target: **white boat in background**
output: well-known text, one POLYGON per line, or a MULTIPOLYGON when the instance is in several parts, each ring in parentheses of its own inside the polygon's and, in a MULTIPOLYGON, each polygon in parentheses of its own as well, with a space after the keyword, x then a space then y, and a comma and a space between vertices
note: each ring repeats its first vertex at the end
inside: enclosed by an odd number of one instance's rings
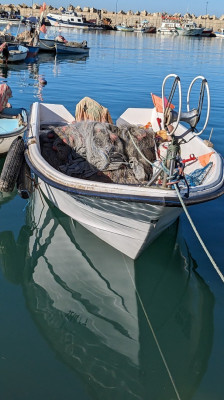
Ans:
POLYGON ((65 13, 59 14, 51 13, 47 14, 47 18, 51 25, 52 26, 56 26, 70 28, 74 28, 89 29, 89 28, 92 24, 86 23, 82 16, 77 14, 76 12, 66 11, 65 13))
POLYGON ((223 38, 224 36, 224 28, 223 28, 219 29, 219 30, 215 32, 215 36, 219 38, 223 38))
POLYGON ((176 27, 176 28, 178 35, 185 36, 200 36, 204 30, 204 27, 198 27, 196 23, 192 21, 188 21, 188 22, 180 24, 181 25, 176 27))
POLYGON ((10 13, 6 11, 2 11, 1 13, 0 11, 0 25, 7 25, 9 24, 11 26, 19 26, 20 24, 25 22, 25 17, 20 16, 18 13, 10 13))
MULTIPOLYGON (((219 153, 212 148, 198 136, 205 130, 209 119, 210 101, 208 84, 204 77, 198 77, 193 80, 189 88, 187 99, 188 108, 186 113, 181 111, 181 87, 179 77, 173 74, 167 76, 164 80, 162 88, 162 105, 151 108, 135 108, 127 109, 118 119, 116 125, 111 132, 111 141, 114 140, 114 131, 130 144, 143 163, 152 169, 152 174, 144 184, 138 180, 138 184, 130 184, 125 179, 120 183, 104 181, 99 177, 105 175, 106 167, 98 167, 93 171, 98 171, 97 179, 92 177, 85 179, 66 174, 49 163, 49 148, 43 157, 39 138, 46 134, 46 126, 57 126, 62 136, 64 145, 74 139, 65 137, 65 129, 82 129, 86 132, 88 121, 76 124, 73 117, 63 105, 55 104, 33 103, 31 111, 29 129, 26 140, 27 146, 25 153, 26 160, 32 171, 36 174, 41 190, 53 204, 97 236, 123 253, 134 259, 138 257, 143 250, 170 225, 178 218, 182 211, 182 202, 187 206, 198 204, 217 198, 224 193, 224 174, 223 159, 219 153), (145 138, 166 136, 159 145, 156 139, 152 144, 155 152, 154 161, 150 162, 143 153, 151 149, 146 147, 141 152, 131 132, 136 131, 145 138), (174 79, 174 85, 178 84, 180 101, 177 113, 170 108, 171 100, 167 103, 164 96, 165 84, 170 77, 174 79), (192 87, 198 79, 202 80, 200 96, 199 109, 190 109, 190 95, 192 87), (195 130, 201 115, 203 100, 201 96, 205 89, 208 97, 206 121, 199 133, 195 130), (172 161, 168 161, 167 156, 172 152, 172 161), (61 132, 60 124, 64 126, 61 132), (146 127, 150 124, 151 128, 146 127)), ((113 168, 117 167, 117 153, 109 160, 99 147, 99 157, 113 168)), ((127 172, 132 170, 127 158, 122 160, 127 172)), ((73 145, 67 145, 64 149, 70 153, 73 145)), ((120 137, 115 135, 118 146, 120 137)), ((98 146, 94 144, 94 152, 98 146)), ((94 167, 90 160, 90 168, 94 167)))
POLYGON ((178 21, 170 20, 164 20, 161 25, 157 30, 158 33, 166 35, 173 35, 177 34, 177 27, 180 27, 180 23, 178 21))
POLYGON ((120 25, 116 25, 116 27, 115 27, 117 31, 130 32, 134 32, 134 27, 126 25, 127 24, 123 23, 120 25))

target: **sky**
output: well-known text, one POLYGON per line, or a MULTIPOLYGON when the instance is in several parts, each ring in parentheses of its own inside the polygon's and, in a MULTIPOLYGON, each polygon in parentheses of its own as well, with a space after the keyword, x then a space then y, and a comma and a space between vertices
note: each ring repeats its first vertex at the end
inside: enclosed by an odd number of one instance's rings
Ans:
MULTIPOLYGON (((201 0, 159 0, 155 1, 143 0, 77 0, 77 2, 70 0, 64 0, 63 2, 60 0, 45 0, 46 4, 59 8, 63 4, 64 8, 70 5, 84 7, 94 7, 97 9, 105 9, 109 11, 121 11, 119 10, 127 11, 131 10, 135 12, 145 10, 150 13, 159 12, 166 12, 171 14, 180 13, 183 15, 188 12, 197 16, 207 14, 219 17, 224 14, 224 0, 218 0, 209 1, 201 0)), ((41 1, 29 0, 24 0, 24 3, 30 6, 34 3, 41 4, 43 3, 41 1)), ((22 4, 23 1, 15 0, 12 4, 22 4)))
MULTIPOLYGON (((109 11, 118 11, 122 10, 126 11, 131 10, 135 12, 145 10, 151 13, 156 12, 160 12, 165 11, 171 14, 177 12, 183 15, 188 12, 193 13, 197 16, 207 14, 211 15, 215 15, 219 17, 224 14, 224 1, 222 0, 204 1, 206 0, 185 0, 187 1, 179 0, 156 0, 158 1, 141 0, 78 0, 74 3, 73 1, 69 0, 64 0, 62 3, 61 0, 44 0, 49 5, 54 6, 58 8, 62 5, 65 7, 71 4, 75 6, 79 6, 83 8, 85 6, 90 7, 94 7, 98 9, 106 9, 109 11)), ((28 5, 29 2, 23 1, 28 5)), ((30 1, 31 5, 33 3, 30 1)), ((36 2, 40 4, 37 0, 36 2)))

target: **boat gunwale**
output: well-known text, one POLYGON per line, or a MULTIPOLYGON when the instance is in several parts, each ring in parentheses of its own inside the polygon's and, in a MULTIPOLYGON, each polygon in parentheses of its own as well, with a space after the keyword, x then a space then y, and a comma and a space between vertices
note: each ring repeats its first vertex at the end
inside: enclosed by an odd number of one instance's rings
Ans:
MULTIPOLYGON (((172 198, 167 196, 148 196, 138 195, 106 192, 98 191, 90 189, 82 189, 72 187, 61 183, 48 177, 35 167, 30 159, 27 149, 25 152, 25 158, 27 163, 35 175, 37 175, 39 178, 50 186, 70 194, 101 198, 102 199, 122 201, 145 203, 155 205, 174 207, 181 207, 181 204, 177 196, 172 198)), ((224 181, 221 186, 216 191, 210 192, 195 198, 188 198, 183 196, 182 198, 186 206, 193 205, 203 203, 217 198, 224 194, 224 181)), ((139 187, 137 186, 133 186, 134 188, 139 187)))

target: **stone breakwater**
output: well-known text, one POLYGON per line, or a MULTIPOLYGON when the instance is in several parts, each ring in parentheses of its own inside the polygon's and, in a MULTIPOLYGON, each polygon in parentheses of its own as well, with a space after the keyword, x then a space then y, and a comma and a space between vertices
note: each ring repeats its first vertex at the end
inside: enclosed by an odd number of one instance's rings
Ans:
MULTIPOLYGON (((98 23, 100 19, 107 18, 111 20, 111 25, 113 26, 119 24, 124 23, 131 26, 135 25, 143 20, 148 20, 150 24, 157 27, 157 28, 161 26, 163 14, 159 12, 155 13, 149 13, 147 10, 134 12, 132 11, 125 12, 121 10, 117 12, 111 11, 107 11, 106 9, 98 10, 94 8, 84 7, 83 8, 79 7, 70 6, 67 10, 75 11, 80 14, 88 20, 96 20, 98 23)), ((224 27, 224 14, 218 19, 214 14, 213 16, 207 15, 201 15, 197 17, 193 14, 187 14, 183 15, 176 13, 177 14, 167 16, 172 17, 178 18, 182 17, 186 20, 190 19, 200 25, 204 27, 211 28, 216 31, 224 27)), ((25 4, 19 5, 8 4, 10 5, 0 5, 0 11, 4 11, 11 12, 19 11, 21 16, 27 17, 32 16, 40 17, 41 5, 35 3, 31 8, 25 4)), ((66 10, 62 7, 58 8, 54 8, 54 7, 50 5, 46 7, 45 13, 45 17, 49 12, 60 13, 66 10)))

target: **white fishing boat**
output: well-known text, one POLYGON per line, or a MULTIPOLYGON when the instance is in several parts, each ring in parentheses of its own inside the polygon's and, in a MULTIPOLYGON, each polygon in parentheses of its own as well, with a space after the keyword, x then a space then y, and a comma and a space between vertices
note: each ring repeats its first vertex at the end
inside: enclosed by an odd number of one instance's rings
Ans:
POLYGON ((47 14, 47 18, 51 25, 52 26, 56 26, 70 28, 74 28, 89 29, 89 28, 92 24, 86 23, 82 16, 77 14, 76 12, 66 11, 65 13, 59 14, 51 13, 47 14))
MULTIPOLYGON (((109 129, 108 138, 108 146, 106 154, 102 152, 102 148, 97 148, 97 138, 86 136, 87 140, 93 141, 93 147, 86 162, 91 173, 96 173, 95 177, 65 173, 65 169, 53 166, 49 156, 49 148, 43 157, 40 143, 45 141, 46 126, 56 126, 60 141, 60 146, 64 144, 66 151, 70 152, 76 149, 75 156, 84 160, 73 141, 82 136, 79 129, 83 129, 86 135, 87 129, 95 126, 93 122, 74 122, 74 116, 62 105, 55 104, 33 103, 31 111, 29 129, 27 133, 27 149, 25 153, 27 162, 38 178, 41 190, 53 204, 107 243, 134 259, 182 213, 183 203, 185 207, 214 199, 224 194, 224 178, 223 159, 219 153, 209 146, 210 142, 203 141, 199 136, 205 129, 209 120, 210 102, 208 83, 204 77, 196 77, 190 85, 187 96, 187 111, 182 113, 182 100, 180 78, 172 74, 165 78, 162 87, 162 98, 160 107, 127 109, 118 119, 116 124, 105 128, 105 124, 97 125, 96 131, 101 133, 101 129, 109 129), (174 112, 170 106, 173 94, 166 100, 164 95, 166 82, 170 78, 174 79, 173 85, 179 88, 179 103, 178 112, 174 112), (195 82, 202 79, 198 109, 190 109, 190 94, 195 82), (208 94, 207 115, 202 129, 197 133, 196 128, 201 116, 204 90, 208 94), (120 154, 116 146, 120 146, 120 136, 123 142, 130 146, 135 157, 119 159, 120 154), (118 165, 122 165, 124 178, 117 183, 116 179, 109 179, 111 171, 118 172, 118 165), (152 171, 142 180, 138 176, 140 169, 145 175, 143 165, 152 171), (135 184, 129 183, 125 176, 134 173, 136 178, 135 184), (75 131, 76 134, 66 139, 65 134, 66 129, 75 131), (145 145, 140 151, 140 140, 149 140, 152 145, 145 145), (94 153, 98 158, 99 164, 93 166, 93 149, 99 153, 94 153), (150 153, 153 161, 148 160, 150 153), (166 137, 160 141, 161 135, 166 137), (135 163, 139 156, 139 163, 135 163)), ((58 150, 60 154, 62 147, 58 150)))
MULTIPOLYGON (((7 62, 10 63, 15 63, 24 61, 26 59, 28 52, 28 48, 18 44, 8 44, 8 50, 9 52, 7 62)), ((2 51, 0 51, 0 63, 5 63, 6 61, 5 57, 2 51)), ((3 45, 1 47, 4 45, 4 42, 3 45)))
POLYGON ((134 32, 134 27, 126 25, 127 24, 123 23, 119 25, 115 25, 117 26, 115 27, 117 31, 128 32, 134 32))
POLYGON ((162 26, 157 29, 158 34, 159 33, 165 35, 173 35, 177 34, 177 27, 180 27, 180 23, 178 21, 170 20, 164 20, 161 25, 162 26))
POLYGON ((76 42, 71 42, 65 43, 55 42, 55 47, 57 55, 58 54, 68 54, 81 55, 79 54, 88 55, 89 53, 89 48, 86 41, 84 41, 80 43, 76 42))
POLYGON ((192 21, 190 21, 185 23, 184 23, 179 26, 176 27, 176 28, 178 35, 185 36, 200 36, 204 30, 204 27, 198 27, 197 24, 192 21))
POLYGON ((20 107, 16 108, 17 107, 8 107, 8 99, 12 96, 11 89, 5 84, 1 84, 0 87, 0 157, 6 154, 15 138, 23 134, 23 133, 27 127, 27 121, 28 117, 25 109, 20 107))

